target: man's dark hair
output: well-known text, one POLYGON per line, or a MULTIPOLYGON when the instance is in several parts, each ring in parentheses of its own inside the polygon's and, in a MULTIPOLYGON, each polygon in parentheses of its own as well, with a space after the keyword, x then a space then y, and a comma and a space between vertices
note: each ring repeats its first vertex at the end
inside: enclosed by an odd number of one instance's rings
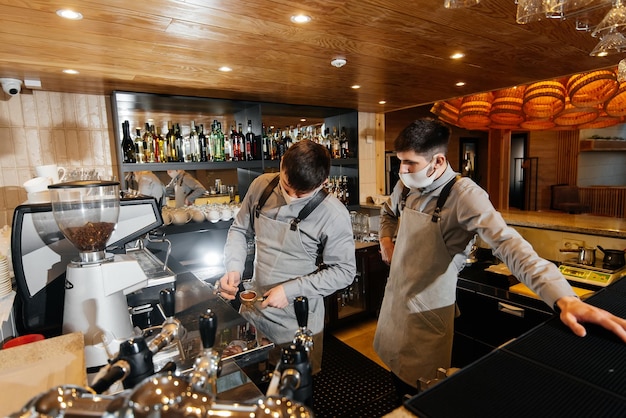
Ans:
POLYGON ((414 121, 400 132, 394 142, 395 151, 400 152, 413 151, 418 154, 429 154, 430 157, 438 153, 446 154, 451 131, 447 125, 440 121, 429 118, 422 118, 414 121))
POLYGON ((308 192, 320 186, 329 176, 331 159, 328 150, 323 146, 309 140, 302 140, 290 146, 282 158, 281 164, 281 168, 286 173, 289 186, 299 192, 308 192))

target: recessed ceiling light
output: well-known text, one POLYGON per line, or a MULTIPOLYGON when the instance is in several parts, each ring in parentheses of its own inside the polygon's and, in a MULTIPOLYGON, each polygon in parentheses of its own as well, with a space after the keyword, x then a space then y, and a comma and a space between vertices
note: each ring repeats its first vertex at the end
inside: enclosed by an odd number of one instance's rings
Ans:
POLYGON ((340 68, 346 65, 347 61, 346 59, 341 57, 337 57, 331 61, 331 65, 332 65, 335 67, 340 68))
POLYGON ((222 66, 221 68, 220 66, 218 70, 222 72, 228 72, 232 71, 232 68, 231 68, 227 66, 222 66))
POLYGON ((460 81, 455 84, 457 87, 461 87, 465 85, 467 83, 460 81))
POLYGON ((307 119, 305 118, 301 118, 300 121, 302 122, 306 122, 307 119))
POLYGON ((61 72, 68 74, 71 74, 76 75, 74 74, 79 74, 79 71, 72 69, 65 69, 61 72))
POLYGON ((464 53, 458 52, 450 56, 451 59, 460 59, 464 57, 465 55, 464 53))
POLYGON ((56 14, 61 17, 66 19, 75 20, 81 20, 84 16, 80 13, 69 9, 61 9, 56 11, 56 14))
POLYGON ((352 85, 351 88, 354 89, 358 89, 362 86, 358 85, 352 85))
POLYGON ((386 101, 384 100, 382 100, 378 102, 381 106, 382 105, 386 104, 386 101))
POLYGON ((294 15, 290 17, 291 22, 301 24, 310 22, 312 20, 311 16, 306 15, 302 14, 297 14, 299 15, 294 15))

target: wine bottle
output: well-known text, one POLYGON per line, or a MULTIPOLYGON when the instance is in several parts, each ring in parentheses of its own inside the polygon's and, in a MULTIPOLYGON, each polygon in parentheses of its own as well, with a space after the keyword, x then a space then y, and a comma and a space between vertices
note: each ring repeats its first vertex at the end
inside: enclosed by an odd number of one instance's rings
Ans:
POLYGON ((213 161, 219 162, 224 161, 224 136, 221 130, 221 123, 214 119, 212 126, 212 131, 211 136, 213 148, 212 151, 213 161))
POLYGON ((141 163, 145 163, 145 152, 143 144, 144 144, 140 128, 136 128, 136 134, 134 142, 135 142, 135 154, 136 162, 141 163))
POLYGON ((340 150, 341 154, 341 158, 348 158, 350 157, 350 153, 348 137, 347 136, 345 127, 342 127, 341 130, 339 138, 340 150))
POLYGON ((247 131, 245 137, 245 146, 246 160, 250 161, 255 159, 254 153, 253 152, 254 135, 252 131, 252 124, 251 120, 248 120, 247 131))
POLYGON ((238 162, 239 161, 245 161, 246 155, 245 148, 246 150, 245 139, 245 135, 243 134, 242 127, 242 123, 238 123, 238 129, 236 133, 238 162))
POLYGON ((205 162, 209 161, 210 152, 208 152, 207 147, 207 141, 206 137, 204 133, 204 129, 203 124, 200 124, 198 130, 198 140, 200 152, 200 160, 201 162, 205 162))
POLYGON ((136 163, 135 148, 134 142, 130 134, 129 121, 125 120, 122 124, 123 135, 122 142, 122 148, 124 159, 124 163, 136 163))
POLYGON ((176 147, 176 151, 177 161, 180 162, 184 162, 185 160, 184 149, 184 145, 183 143, 184 141, 181 129, 179 123, 175 124, 176 147))
POLYGON ((262 149, 263 159, 265 160, 269 160, 270 158, 270 138, 267 132, 266 127, 263 123, 262 126, 262 149))
POLYGON ((146 121, 144 133, 142 137, 143 146, 144 150, 144 158, 145 162, 155 162, 154 158, 153 137, 154 136, 153 131, 153 127, 146 121))
POLYGON ((331 155, 333 159, 336 159, 341 158, 340 144, 339 137, 337 133, 337 128, 333 126, 333 133, 331 139, 330 138, 331 144, 331 155))

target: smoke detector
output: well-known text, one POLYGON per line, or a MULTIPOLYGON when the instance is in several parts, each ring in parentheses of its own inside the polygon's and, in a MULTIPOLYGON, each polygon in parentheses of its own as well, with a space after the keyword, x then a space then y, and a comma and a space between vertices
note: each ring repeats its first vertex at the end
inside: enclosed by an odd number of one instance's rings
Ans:
POLYGON ((339 68, 343 67, 347 63, 346 59, 338 57, 339 58, 336 58, 331 61, 331 65, 332 65, 335 67, 339 68))

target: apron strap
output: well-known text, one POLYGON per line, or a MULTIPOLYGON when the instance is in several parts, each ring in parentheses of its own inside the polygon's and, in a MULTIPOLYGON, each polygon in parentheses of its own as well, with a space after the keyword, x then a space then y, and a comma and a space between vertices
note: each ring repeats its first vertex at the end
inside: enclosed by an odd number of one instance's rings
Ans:
POLYGON ((437 205, 433 214, 432 219, 431 217, 432 222, 437 223, 441 218, 440 214, 443 207, 448 198, 452 188, 456 182, 461 176, 456 176, 446 184, 442 190, 437 201, 437 205))
POLYGON ((410 188, 405 185, 404 184, 403 189, 401 195, 401 200, 400 198, 399 206, 396 210, 396 215, 398 218, 401 214, 406 205, 406 203, 407 197, 410 191, 410 188))
POLYGON ((274 188, 278 185, 279 181, 279 175, 276 175, 265 188, 255 208, 255 216, 257 219, 260 215, 260 210, 264 205, 271 194, 274 188))
POLYGON ((311 212, 325 199, 328 194, 327 190, 325 188, 321 188, 313 197, 303 208, 299 213, 297 217, 292 220, 290 228, 293 231, 297 230, 297 227, 300 222, 310 215, 311 212))

